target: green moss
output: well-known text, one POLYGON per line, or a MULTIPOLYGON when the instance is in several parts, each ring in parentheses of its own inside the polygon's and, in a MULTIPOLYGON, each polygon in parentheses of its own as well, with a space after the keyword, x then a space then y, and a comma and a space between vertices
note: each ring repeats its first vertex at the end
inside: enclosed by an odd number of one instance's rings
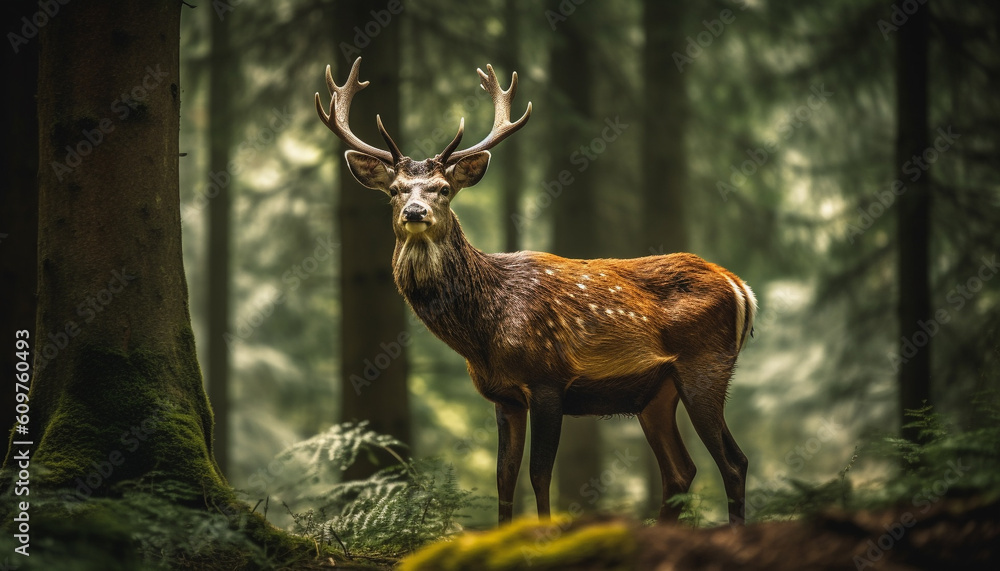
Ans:
MULTIPOLYGON (((31 568, 69 570, 99 570, 195 569, 204 570, 269 569, 295 567, 314 568, 316 560, 327 563, 331 558, 343 563, 338 554, 311 541, 275 528, 237 499, 228 487, 212 495, 201 496, 196 490, 169 482, 152 483, 143 481, 121 483, 113 486, 119 497, 92 499, 84 502, 66 501, 66 490, 33 491, 31 503, 31 568), (186 500, 193 495, 200 495, 195 504, 186 500)), ((0 549, 12 553, 12 518, 9 514, 15 498, 0 496, 0 549)))
POLYGON ((111 483, 136 479, 154 470, 165 478, 204 487, 219 487, 225 485, 209 448, 213 418, 201 382, 200 370, 194 355, 193 337, 188 327, 179 333, 176 344, 165 344, 166 354, 137 349, 129 353, 101 348, 85 347, 76 352, 72 376, 64 380, 61 393, 33 457, 34 465, 40 469, 37 484, 55 487, 78 487, 82 483, 98 496, 111 483))
MULTIPOLYGON (((38 378, 58 397, 44 404, 44 425, 32 456, 31 514, 33 545, 32 563, 53 569, 256 569, 285 567, 296 562, 336 559, 338 554, 307 539, 278 530, 238 499, 219 471, 211 449, 213 419, 196 356, 193 333, 187 325, 175 337, 145 348, 126 351, 83 345, 59 357, 72 360, 71 366, 60 369, 60 377, 38 378)), ((0 497, 1 527, 9 531, 16 497, 0 497)))
POLYGON ((593 565, 605 569, 631 569, 637 545, 630 528, 625 522, 583 523, 571 522, 563 517, 543 525, 533 518, 526 518, 485 534, 467 534, 452 540, 431 545, 402 561, 399 567, 399 571, 418 571, 429 570, 456 571, 470 569, 497 571, 523 569, 541 570, 574 568, 593 565))

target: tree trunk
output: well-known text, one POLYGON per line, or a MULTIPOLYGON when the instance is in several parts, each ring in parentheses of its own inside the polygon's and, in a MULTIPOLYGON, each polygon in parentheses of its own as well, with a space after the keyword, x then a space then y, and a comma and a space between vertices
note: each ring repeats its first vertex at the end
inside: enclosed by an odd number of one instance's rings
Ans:
POLYGON ((643 50, 643 92, 644 116, 641 165, 643 175, 641 240, 647 253, 650 249, 659 253, 683 252, 688 248, 684 196, 688 183, 688 159, 686 155, 685 140, 689 112, 684 74, 677 73, 670 56, 678 44, 683 46, 685 35, 690 32, 685 26, 686 3, 682 1, 644 0, 643 26, 646 40, 643 50))
MULTIPOLYGON (((921 330, 918 324, 931 319, 929 266, 930 208, 930 170, 915 181, 901 169, 915 157, 921 157, 928 146, 928 20, 929 6, 924 6, 912 15, 907 23, 898 29, 897 60, 897 143, 894 169, 898 179, 906 181, 908 191, 898 196, 898 284, 899 294, 898 319, 901 336, 899 354, 904 356, 898 372, 901 424, 907 424, 905 410, 920 408, 925 403, 931 403, 930 356, 931 346, 930 338, 912 357, 906 357, 908 345, 921 330)), ((903 429, 902 436, 914 440, 919 439, 917 430, 903 429)))
MULTIPOLYGON (((231 258, 230 254, 231 174, 211 178, 207 182, 218 189, 208 205, 208 245, 206 274, 208 282, 205 312, 207 319, 207 371, 208 393, 215 416, 215 458, 224 475, 229 471, 230 425, 229 398, 230 352, 224 336, 230 329, 231 258), (222 184, 216 181, 224 181, 229 184, 222 184)), ((209 173, 227 173, 233 129, 232 120, 233 60, 229 45, 229 28, 232 24, 217 16, 214 11, 205 11, 206 16, 211 19, 211 56, 209 86, 209 110, 208 143, 210 154, 209 173)))
MULTIPOLYGON (((342 247, 340 271, 342 320, 341 347, 342 373, 342 421, 368 420, 373 430, 391 435, 406 443, 411 441, 410 414, 407 383, 408 364, 406 347, 409 343, 405 304, 392 279, 391 261, 395 238, 391 228, 391 213, 386 198, 380 193, 363 187, 354 179, 342 157, 345 147, 331 133, 331 139, 337 141, 339 208, 337 217, 342 247)), ((363 49, 364 61, 360 74, 361 81, 371 81, 371 85, 354 99, 351 112, 352 130, 365 141, 377 146, 384 144, 376 128, 376 115, 380 114, 386 127, 401 147, 399 90, 400 82, 400 28, 403 24, 404 13, 395 16, 363 49)), ((356 54, 345 54, 342 47, 354 45, 355 28, 372 19, 370 3, 355 0, 335 2, 332 18, 336 48, 335 77, 340 84, 345 81, 356 54)), ((347 479, 365 478, 377 468, 363 457, 344 474, 347 479)))
POLYGON ((68 4, 42 28, 38 99, 40 143, 38 318, 34 341, 35 371, 31 393, 29 433, 17 437, 33 443, 32 465, 47 468, 32 471, 32 485, 71 486, 78 496, 108 495, 110 484, 156 472, 158 479, 177 481, 205 491, 221 490, 225 482, 213 459, 211 414, 195 352, 182 259, 178 180, 178 141, 180 94, 178 83, 180 2, 163 0, 144 2, 85 2, 68 4))
MULTIPOLYGON (((500 169, 501 175, 504 229, 504 251, 510 252, 517 251, 520 247, 520 235, 522 230, 517 222, 517 216, 520 210, 521 188, 523 181, 520 153, 521 144, 516 136, 505 141, 506 145, 500 169)), ((503 67, 502 77, 509 77, 512 72, 520 70, 519 50, 520 46, 520 14, 518 0, 506 0, 504 7, 505 32, 503 42, 506 47, 500 54, 503 67)))
MULTIPOLYGON (((676 72, 671 55, 678 45, 683 45, 689 29, 686 25, 687 4, 681 0, 643 0, 643 25, 645 40, 643 51, 643 127, 641 151, 642 182, 640 252, 663 254, 688 251, 688 240, 684 197, 688 184, 688 160, 685 143, 689 110, 684 74, 676 72)), ((661 506, 662 484, 659 466, 650 448, 642 445, 647 470, 647 509, 654 518, 661 506)), ((687 441, 693 436, 689 424, 682 424, 681 428, 687 441)))
MULTIPOLYGON (((0 368, 6 376, 15 371, 14 332, 21 330, 35 331, 35 303, 37 252, 38 198, 37 176, 38 168, 38 129, 35 99, 38 71, 38 38, 34 37, 3 50, 4 71, 17 81, 10 81, 6 90, 7 102, 2 108, 7 139, 18 143, 8 146, 2 154, 4 181, 3 199, 0 209, 0 281, 4 288, 4 301, 0 305, 0 331, 12 349, 0 352, 0 368)), ((37 3, 26 1, 4 2, 3 11, 3 29, 18 33, 24 25, 20 18, 37 10, 37 3)), ((0 429, 5 438, 14 426, 14 407, 5 405, 0 412, 0 429)))
MULTIPOLYGON (((601 124, 593 122, 592 89, 593 78, 589 41, 583 28, 585 15, 580 11, 558 24, 555 41, 550 56, 550 69, 552 85, 552 134, 550 164, 546 177, 548 181, 558 180, 564 170, 574 179, 568 184, 559 183, 563 190, 552 200, 553 230, 553 253, 564 257, 579 258, 593 257, 598 253, 599 241, 592 171, 580 173, 569 159, 583 144, 588 144, 596 134, 600 134, 601 124)), ((568 509, 575 503, 581 506, 593 507, 580 491, 591 479, 601 474, 600 437, 598 419, 593 417, 565 417, 556 463, 556 476, 559 509, 568 509)), ((558 3, 553 0, 548 8, 558 13, 558 3)))

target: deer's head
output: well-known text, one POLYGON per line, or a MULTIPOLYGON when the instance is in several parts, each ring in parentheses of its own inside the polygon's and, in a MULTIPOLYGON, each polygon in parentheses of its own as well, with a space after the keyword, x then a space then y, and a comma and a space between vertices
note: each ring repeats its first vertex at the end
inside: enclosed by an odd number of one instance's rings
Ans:
POLYGON ((516 91, 517 73, 513 73, 510 88, 505 91, 500 87, 492 66, 487 66, 488 74, 479 69, 481 85, 492 97, 495 115, 493 128, 484 140, 470 148, 456 151, 464 132, 464 117, 460 123, 457 135, 442 152, 432 158, 416 161, 402 154, 377 116, 378 128, 389 150, 383 150, 361 141, 349 128, 349 114, 352 97, 370 83, 357 81, 361 58, 357 58, 353 65, 349 77, 342 87, 334 82, 329 65, 326 70, 326 81, 331 94, 329 111, 323 108, 319 92, 315 97, 318 112, 323 122, 351 148, 344 154, 353 176, 365 187, 380 190, 389 195, 393 213, 393 227, 397 238, 403 242, 410 239, 436 241, 449 233, 456 220, 450 209, 450 202, 461 189, 476 185, 485 174, 490 160, 490 149, 522 127, 532 113, 530 101, 524 115, 514 123, 510 122, 510 105, 516 91))

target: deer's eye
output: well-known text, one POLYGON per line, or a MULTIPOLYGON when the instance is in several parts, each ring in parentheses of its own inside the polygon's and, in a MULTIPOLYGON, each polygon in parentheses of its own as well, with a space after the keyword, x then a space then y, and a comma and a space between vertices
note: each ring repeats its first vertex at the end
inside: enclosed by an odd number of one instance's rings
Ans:
POLYGON ((399 192, 399 188, 395 186, 393 186, 389 188, 391 198, 392 197, 396 197, 399 192))
POLYGON ((451 191, 450 187, 446 185, 445 185, 441 187, 440 186, 439 192, 441 196, 449 196, 451 191))

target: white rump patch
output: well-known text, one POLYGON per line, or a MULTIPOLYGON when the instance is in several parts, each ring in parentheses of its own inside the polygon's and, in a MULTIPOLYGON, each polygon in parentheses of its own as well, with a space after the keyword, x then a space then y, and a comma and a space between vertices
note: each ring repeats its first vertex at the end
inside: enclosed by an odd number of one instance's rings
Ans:
POLYGON ((743 337, 744 328, 746 320, 746 299, 744 289, 729 277, 725 276, 734 292, 736 307, 735 333, 737 352, 741 350, 745 341, 743 337))
MULTIPOLYGON (((745 283, 741 281, 741 285, 745 292, 747 300, 749 301, 749 311, 748 322, 746 326, 747 333, 752 332, 754 326, 755 318, 758 307, 758 302, 751 288, 745 283)), ((745 337, 743 340, 743 345, 745 345, 747 340, 745 337)))

